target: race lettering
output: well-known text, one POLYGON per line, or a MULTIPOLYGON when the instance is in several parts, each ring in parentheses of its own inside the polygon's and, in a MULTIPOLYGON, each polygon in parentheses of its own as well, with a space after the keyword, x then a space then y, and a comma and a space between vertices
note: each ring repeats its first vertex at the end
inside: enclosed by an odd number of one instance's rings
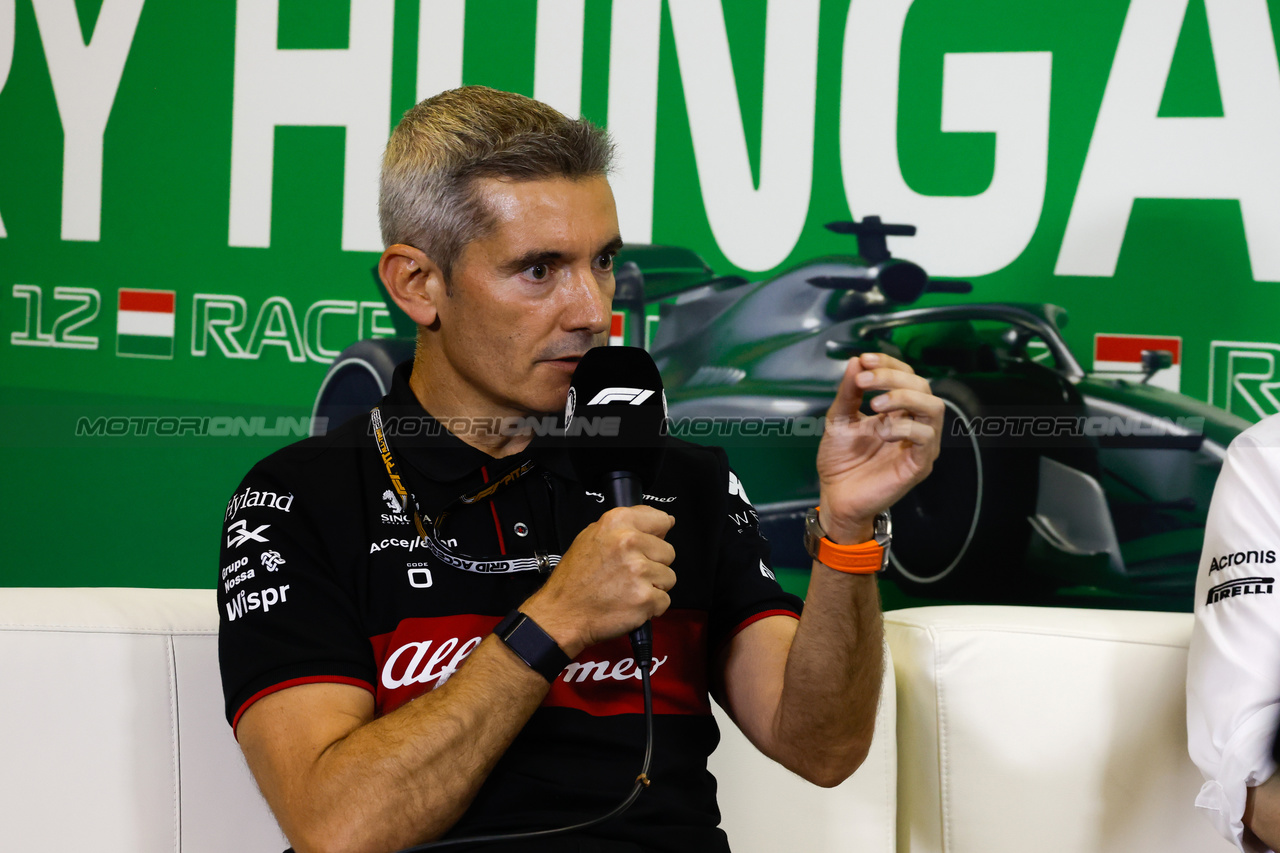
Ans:
POLYGON ((666 3, 674 37, 697 169, 708 221, 718 246, 736 266, 753 271, 767 270, 783 262, 796 245, 808 215, 813 172, 820 8, 819 0, 794 0, 768 3, 765 24, 765 67, 761 99, 758 181, 752 170, 737 88, 745 82, 735 79, 723 9, 719 3, 666 3))
MULTIPOLYGON (((1280 77, 1266 0, 1205 0, 1208 28, 1223 110, 1222 117, 1159 117, 1160 108, 1189 0, 1134 0, 1129 7, 1054 271, 1059 276, 1114 276, 1135 198, 1238 199, 1254 280, 1280 282, 1280 249, 1271 237, 1280 227, 1280 198, 1273 190, 1280 178, 1280 167, 1268 143, 1280 130, 1280 77)), ((940 272, 925 262, 932 274, 940 272)))
POLYGON ((336 126, 345 127, 345 150, 341 247, 345 251, 381 250, 377 218, 378 163, 386 140, 387 117, 390 113, 394 3, 389 0, 372 0, 350 4, 348 48, 320 50, 278 48, 279 2, 237 2, 232 112, 229 246, 269 247, 271 232, 275 126, 336 126))
MULTIPOLYGON (((0 91, 3 91, 10 72, 14 50, 16 30, 15 21, 15 5, 12 1, 5 6, 0 6, 0 91)), ((0 217, 0 239, 7 236, 2 217, 0 217)))
POLYGON ((96 241, 100 239, 103 175, 103 139, 143 5, 143 0, 108 0, 101 4, 94 31, 86 41, 73 0, 36 0, 33 5, 64 134, 62 189, 61 234, 63 240, 96 241))
POLYGON ((910 187, 899 162, 899 85, 904 32, 914 0, 882 0, 850 4, 844 35, 840 116, 840 153, 845 194, 851 209, 878 213, 887 222, 916 224, 917 237, 889 237, 887 246, 895 252, 909 248, 911 258, 937 276, 980 276, 1005 268, 1023 253, 1036 231, 1045 199, 1049 143, 1052 53, 1037 51, 951 53, 943 54, 941 132, 994 134, 994 164, 989 185, 977 195, 926 195, 910 187))

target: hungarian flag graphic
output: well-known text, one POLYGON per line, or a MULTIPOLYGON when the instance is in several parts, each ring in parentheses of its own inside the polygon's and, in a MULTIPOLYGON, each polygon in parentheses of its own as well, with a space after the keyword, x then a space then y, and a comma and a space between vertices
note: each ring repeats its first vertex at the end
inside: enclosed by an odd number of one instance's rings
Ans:
POLYGON ((612 314, 609 341, 609 346, 622 346, 626 344, 625 335, 625 323, 627 316, 625 312, 615 310, 612 314))
POLYGON ((176 291, 132 289, 120 289, 117 318, 117 356, 172 359, 174 353, 175 311, 176 291))

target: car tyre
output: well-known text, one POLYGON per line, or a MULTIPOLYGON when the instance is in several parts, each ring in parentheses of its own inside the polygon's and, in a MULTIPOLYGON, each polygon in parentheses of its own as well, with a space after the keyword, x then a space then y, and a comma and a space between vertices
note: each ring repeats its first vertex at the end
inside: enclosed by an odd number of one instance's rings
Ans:
POLYGON ((333 362, 320 386, 314 406, 312 422, 312 435, 321 435, 353 418, 366 414, 389 391, 395 366, 413 357, 415 342, 411 338, 362 339, 345 348, 333 362))

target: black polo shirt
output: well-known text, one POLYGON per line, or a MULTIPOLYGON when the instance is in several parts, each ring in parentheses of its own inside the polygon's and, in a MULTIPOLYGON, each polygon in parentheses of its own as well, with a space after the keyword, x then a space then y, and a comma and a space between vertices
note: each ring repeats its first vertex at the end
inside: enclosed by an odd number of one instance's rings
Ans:
MULTIPOLYGON (((448 510, 437 544, 419 540, 410 516, 400 511, 368 417, 354 419, 328 435, 297 442, 264 459, 248 473, 226 508, 219 578, 220 657, 227 716, 233 726, 252 702, 285 687, 314 682, 346 683, 370 690, 381 716, 444 682, 503 617, 536 590, 577 534, 604 511, 603 498, 578 484, 566 448, 553 437, 536 436, 522 453, 498 460, 463 442, 426 415, 408 386, 409 362, 397 368, 391 391, 378 406, 397 469, 427 517, 448 510), (456 500, 525 467, 491 495, 466 504, 456 500)), ((625 815, 593 830, 585 848, 570 843, 560 849, 636 850, 626 842, 657 851, 727 850, 706 759, 720 738, 708 704, 708 672, 722 646, 745 625, 770 614, 798 615, 801 601, 780 589, 769 567, 767 545, 758 533, 754 511, 721 450, 671 440, 661 473, 644 498, 678 520, 666 538, 676 550, 671 608, 654 622, 654 754, 650 775, 653 783, 625 815)), ((496 767, 451 836, 569 825, 605 813, 626 796, 641 765, 644 743, 641 685, 626 636, 587 648, 554 682, 546 698, 496 767)))

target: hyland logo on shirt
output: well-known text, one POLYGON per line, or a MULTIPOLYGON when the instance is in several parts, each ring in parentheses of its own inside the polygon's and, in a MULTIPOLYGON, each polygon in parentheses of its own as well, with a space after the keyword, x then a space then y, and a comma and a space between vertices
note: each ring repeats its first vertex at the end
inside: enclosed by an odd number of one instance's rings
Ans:
POLYGON ((1212 605, 1224 599, 1245 595, 1272 594, 1275 580, 1273 577, 1250 577, 1230 581, 1213 587, 1209 591, 1205 605, 1212 605))
POLYGON ((289 512, 294 498, 293 494, 284 495, 266 490, 260 491, 247 487, 242 492, 235 494, 228 503, 224 520, 229 520, 237 514, 240 509, 259 506, 289 512))
POLYGON ((245 520, 241 520, 231 524, 227 528, 227 547, 238 547, 250 540, 263 543, 269 542, 267 537, 260 534, 271 526, 267 523, 250 531, 245 520))
POLYGON ((1276 563, 1276 552, 1272 550, 1246 550, 1213 557, 1209 569, 1210 573, 1236 565, 1245 565, 1250 563, 1267 564, 1276 563))
POLYGON ((160 359, 172 359, 174 354, 175 306, 176 292, 166 290, 122 289, 118 293, 117 332, 117 345, 116 352, 118 356, 160 359))

